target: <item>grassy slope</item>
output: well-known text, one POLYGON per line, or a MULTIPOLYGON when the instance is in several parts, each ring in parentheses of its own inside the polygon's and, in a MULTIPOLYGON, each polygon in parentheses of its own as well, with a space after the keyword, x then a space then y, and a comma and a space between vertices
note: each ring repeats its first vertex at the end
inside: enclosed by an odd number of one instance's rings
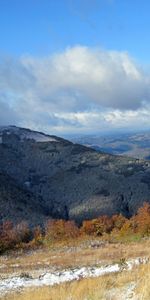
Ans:
MULTIPOLYGON (((72 242, 71 240, 69 245, 63 244, 55 244, 49 249, 35 251, 27 253, 14 254, 2 256, 0 259, 0 265, 5 265, 1 270, 1 277, 6 276, 16 271, 19 275, 22 272, 32 272, 37 268, 44 268, 48 263, 48 267, 65 268, 77 266, 86 266, 98 264, 103 264, 115 262, 125 258, 149 256, 150 241, 146 240, 139 243, 121 244, 122 243, 112 244, 105 244, 98 249, 89 247, 89 240, 85 240, 83 241, 80 240, 72 242)), ((127 294, 139 294, 140 296, 139 300, 143 299, 148 300, 150 299, 149 289, 148 289, 150 277, 150 265, 145 265, 134 269, 134 271, 128 272, 125 271, 116 275, 116 274, 93 279, 83 279, 79 281, 64 284, 52 287, 45 287, 27 290, 19 294, 17 293, 0 298, 0 299, 4 300, 80 300, 91 300, 106 299, 113 300, 128 299, 123 297, 127 294), (134 290, 134 293, 132 290, 132 283, 137 285, 134 290)))
POLYGON ((89 279, 84 279, 74 282, 58 285, 60 286, 38 288, 33 290, 33 289, 28 290, 21 294, 17 293, 2 299, 13 300, 57 300, 106 300, 119 300, 124 299, 149 300, 150 298, 149 282, 150 278, 150 265, 142 266, 137 268, 130 272, 126 271, 122 273, 105 276, 99 278, 89 279))
MULTIPOLYGON (((122 243, 112 243, 110 244, 106 242, 97 248, 93 248, 91 245, 96 241, 91 239, 90 241, 88 236, 88 238, 83 240, 80 238, 76 239, 69 242, 61 242, 53 244, 50 248, 46 247, 35 251, 30 251, 25 253, 19 252, 20 253, 11 252, 11 254, 7 256, 5 255, 0 257, 0 265, 5 266, 1 270, 1 275, 6 273, 10 273, 22 271, 29 271, 36 268, 42 268, 48 266, 48 267, 65 268, 86 266, 90 266, 98 264, 107 264, 117 262, 124 257, 126 259, 140 257, 149 256, 150 240, 140 241, 142 242, 122 243), (17 263, 18 266, 16 266, 16 259, 17 263)), ((100 243, 102 241, 99 239, 100 243)))

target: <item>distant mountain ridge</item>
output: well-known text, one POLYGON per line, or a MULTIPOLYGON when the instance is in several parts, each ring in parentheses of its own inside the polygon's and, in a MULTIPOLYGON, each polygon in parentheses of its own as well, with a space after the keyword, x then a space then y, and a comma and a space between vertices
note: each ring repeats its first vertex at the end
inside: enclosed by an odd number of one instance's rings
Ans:
POLYGON ((61 138, 26 129, 13 126, 0 127, 0 220, 11 219, 15 221, 23 219, 28 220, 34 224, 42 222, 48 218, 56 218, 75 219, 78 223, 85 219, 92 218, 104 214, 124 213, 127 216, 131 216, 144 201, 150 201, 150 162, 131 158, 116 156, 96 151, 82 145, 76 144, 61 138))
POLYGON ((83 136, 73 137, 70 139, 74 142, 82 144, 97 150, 98 151, 103 151, 111 154, 118 155, 122 155, 135 158, 142 159, 150 160, 150 131, 145 131, 147 132, 127 133, 107 135, 105 137, 97 134, 98 135, 83 136))

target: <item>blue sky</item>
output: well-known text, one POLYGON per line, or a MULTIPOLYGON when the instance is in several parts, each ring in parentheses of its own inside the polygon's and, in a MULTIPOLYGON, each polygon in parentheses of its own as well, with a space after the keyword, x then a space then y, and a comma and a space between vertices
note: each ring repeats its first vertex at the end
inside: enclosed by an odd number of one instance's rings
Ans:
POLYGON ((35 55, 44 55, 56 51, 60 51, 69 46, 79 45, 94 46, 99 46, 108 49, 127 51, 133 56, 140 61, 150 63, 149 52, 150 54, 150 44, 149 40, 150 20, 149 16, 150 6, 150 1, 146 0, 127 0, 125 1, 115 0, 30 0, 0 0, 0 19, 1 53, 6 54, 21 55, 25 53, 29 53, 35 55))
POLYGON ((27 0, 0 0, 0 35, 1 39, 0 48, 0 110, 1 124, 5 122, 58 133, 93 132, 110 129, 117 130, 121 128, 127 130, 133 123, 133 127, 139 129, 139 118, 145 128, 149 128, 150 104, 150 92, 149 88, 150 76, 149 66, 150 62, 150 44, 149 40, 150 22, 149 14, 150 10, 150 1, 132 0, 122 1, 118 0, 27 0))

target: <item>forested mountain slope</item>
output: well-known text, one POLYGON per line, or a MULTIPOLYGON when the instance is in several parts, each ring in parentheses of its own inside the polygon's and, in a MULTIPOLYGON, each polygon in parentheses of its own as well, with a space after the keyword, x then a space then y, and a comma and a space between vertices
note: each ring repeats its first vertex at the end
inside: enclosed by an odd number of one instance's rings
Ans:
POLYGON ((1 218, 13 219, 20 218, 30 220, 35 223, 42 220, 46 217, 73 219, 80 221, 84 219, 92 218, 102 214, 112 214, 121 212, 127 216, 131 216, 144 201, 150 201, 150 162, 102 153, 96 151, 84 146, 76 144, 55 136, 49 136, 42 133, 32 131, 28 129, 18 128, 14 126, 0 127, 0 204, 1 218), (5 215, 1 214, 3 210, 6 210, 5 215))

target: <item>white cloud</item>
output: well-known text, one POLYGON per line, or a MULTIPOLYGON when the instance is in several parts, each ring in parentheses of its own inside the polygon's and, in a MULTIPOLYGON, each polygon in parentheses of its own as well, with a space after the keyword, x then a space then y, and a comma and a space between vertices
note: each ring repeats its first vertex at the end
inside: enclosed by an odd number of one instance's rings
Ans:
POLYGON ((8 123, 12 122, 22 126, 28 126, 35 129, 46 130, 50 132, 80 132, 78 131, 88 132, 123 127, 135 126, 139 126, 139 119, 143 121, 143 126, 147 126, 147 120, 149 116, 150 90, 150 74, 148 74, 139 66, 134 61, 128 54, 123 52, 107 51, 78 46, 77 47, 69 48, 63 52, 43 58, 35 58, 31 56, 23 56, 17 59, 8 58, 0 62, 0 95, 4 96, 0 104, 1 111, 8 123))

